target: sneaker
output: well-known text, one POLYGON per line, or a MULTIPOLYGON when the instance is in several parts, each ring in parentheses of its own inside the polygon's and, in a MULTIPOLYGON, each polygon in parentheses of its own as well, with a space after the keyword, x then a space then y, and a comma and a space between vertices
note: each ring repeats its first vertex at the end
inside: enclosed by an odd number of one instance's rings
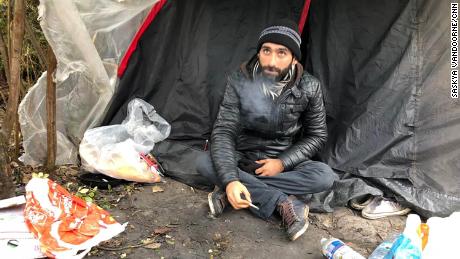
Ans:
POLYGON ((294 241, 303 234, 304 234, 308 227, 309 223, 308 219, 309 207, 303 202, 299 200, 294 196, 290 195, 287 199, 281 202, 277 206, 277 210, 282 218, 282 222, 286 230, 290 240, 294 241))
POLYGON ((401 206, 398 202, 379 196, 378 197, 374 197, 372 201, 362 210, 362 217, 369 219, 376 219, 390 216, 401 215, 405 215, 409 213, 411 209, 401 206))
POLYGON ((208 194, 208 202, 210 210, 210 214, 215 217, 217 217, 221 215, 229 203, 227 199, 226 193, 220 190, 221 189, 217 189, 212 192, 208 194))
POLYGON ((358 197, 350 200, 349 202, 349 206, 357 210, 362 210, 372 201, 374 197, 370 195, 363 195, 365 196, 358 197))

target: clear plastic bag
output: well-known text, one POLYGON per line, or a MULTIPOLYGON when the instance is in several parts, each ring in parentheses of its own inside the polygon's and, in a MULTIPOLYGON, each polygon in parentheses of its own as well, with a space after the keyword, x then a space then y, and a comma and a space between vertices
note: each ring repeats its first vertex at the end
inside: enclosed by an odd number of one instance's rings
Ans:
POLYGON ((394 242, 389 252, 385 255, 384 259, 418 259, 422 258, 421 251, 422 253, 422 239, 416 230, 421 226, 421 221, 420 217, 416 214, 409 214, 406 221, 406 225, 404 231, 394 242))
POLYGON ((155 143, 159 142, 167 138, 170 132, 170 126, 167 121, 157 114, 153 106, 140 99, 133 99, 128 105, 128 114, 126 119, 120 124, 100 127, 88 130, 84 135, 83 139, 80 145, 80 154, 82 161, 82 167, 86 170, 92 172, 99 172, 114 178, 127 180, 131 181, 153 183, 161 180, 160 174, 141 158, 141 154, 145 154, 151 151, 155 143))
MULTIPOLYGON (((78 146, 86 130, 99 124, 112 97, 118 81, 117 76, 118 65, 137 31, 152 7, 159 0, 140 0, 126 1, 100 0, 96 1, 78 0, 40 0, 39 17, 41 28, 57 59, 57 68, 53 78, 56 84, 56 97, 57 165, 77 163, 78 146)), ((18 108, 19 120, 24 141, 24 155, 19 159, 26 164, 34 166, 43 165, 46 161, 47 146, 46 141, 46 71, 28 92, 18 108)))

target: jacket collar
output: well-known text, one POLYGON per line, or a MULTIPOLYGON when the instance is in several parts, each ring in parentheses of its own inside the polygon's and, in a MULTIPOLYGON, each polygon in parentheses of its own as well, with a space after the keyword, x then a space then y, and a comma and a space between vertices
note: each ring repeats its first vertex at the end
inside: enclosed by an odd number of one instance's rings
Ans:
MULTIPOLYGON (((290 81, 286 87, 288 90, 290 87, 293 94, 296 98, 300 98, 301 96, 301 92, 299 88, 298 89, 300 79, 301 79, 303 72, 303 66, 298 62, 296 65, 296 73, 292 80, 290 81)), ((245 76, 247 78, 251 80, 253 80, 252 75, 252 71, 256 62, 257 62, 257 55, 255 55, 248 61, 243 63, 240 67, 241 71, 245 76)))

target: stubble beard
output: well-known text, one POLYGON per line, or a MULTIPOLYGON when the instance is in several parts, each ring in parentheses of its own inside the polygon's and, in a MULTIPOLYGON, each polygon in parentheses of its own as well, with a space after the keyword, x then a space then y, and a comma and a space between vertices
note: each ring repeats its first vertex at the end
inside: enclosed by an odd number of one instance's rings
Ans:
POLYGON ((261 66, 262 76, 263 74, 264 78, 270 80, 268 81, 278 82, 282 80, 288 73, 292 65, 292 61, 285 69, 281 69, 271 66, 261 66), (266 71, 275 72, 279 73, 277 74, 279 75, 274 75, 266 72, 266 71))

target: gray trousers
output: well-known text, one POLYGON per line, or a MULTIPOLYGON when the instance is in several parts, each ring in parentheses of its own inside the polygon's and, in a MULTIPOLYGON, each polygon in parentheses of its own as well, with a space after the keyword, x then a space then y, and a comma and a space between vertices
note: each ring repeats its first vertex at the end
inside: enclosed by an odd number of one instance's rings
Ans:
MULTIPOLYGON (((331 188, 335 178, 335 174, 329 166, 321 162, 313 161, 305 161, 298 165, 293 170, 284 172, 274 176, 260 176, 248 173, 238 168, 239 178, 242 184, 246 186, 251 195, 252 203, 259 207, 259 211, 251 207, 248 209, 254 214, 261 218, 266 219, 272 215, 279 201, 283 201, 289 195, 302 196, 306 196, 310 194, 325 191, 331 188)), ((218 178, 209 151, 197 159, 197 171, 222 190, 225 191, 225 187, 218 178)))

